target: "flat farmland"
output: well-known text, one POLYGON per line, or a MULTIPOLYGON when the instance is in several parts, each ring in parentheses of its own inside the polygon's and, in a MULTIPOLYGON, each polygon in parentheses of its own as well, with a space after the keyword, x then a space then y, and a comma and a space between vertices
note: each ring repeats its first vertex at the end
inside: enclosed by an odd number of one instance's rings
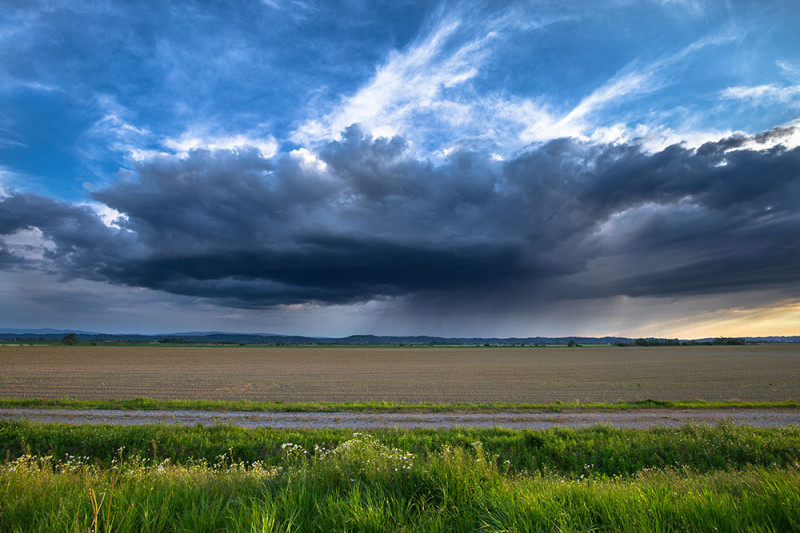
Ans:
POLYGON ((706 400, 779 401, 800 398, 800 344, 753 346, 669 347, 496 348, 256 347, 120 347, 0 346, 0 398, 27 398, 125 399, 145 396, 156 399, 344 402, 389 401, 412 403, 495 402, 533 403, 566 402, 618 402, 650 398, 662 400, 706 400))

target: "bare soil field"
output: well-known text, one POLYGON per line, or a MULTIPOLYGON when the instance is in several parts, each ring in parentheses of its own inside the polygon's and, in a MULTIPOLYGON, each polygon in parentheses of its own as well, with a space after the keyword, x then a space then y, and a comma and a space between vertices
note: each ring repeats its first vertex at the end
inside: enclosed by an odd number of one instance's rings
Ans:
POLYGON ((800 344, 752 346, 524 348, 280 347, 140 347, 0 346, 0 398, 44 398, 123 399, 128 398, 234 400, 302 402, 392 401, 413 403, 490 402, 542 403, 553 402, 617 402, 652 398, 662 400, 706 400, 779 401, 800 398, 800 344))

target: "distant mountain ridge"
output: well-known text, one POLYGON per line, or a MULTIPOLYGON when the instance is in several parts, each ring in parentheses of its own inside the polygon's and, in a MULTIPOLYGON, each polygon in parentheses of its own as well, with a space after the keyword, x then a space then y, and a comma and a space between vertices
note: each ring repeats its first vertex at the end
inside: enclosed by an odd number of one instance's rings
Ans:
MULTIPOLYGON (((633 344, 637 339, 614 336, 594 337, 576 336, 550 337, 512 337, 508 338, 488 337, 396 336, 354 335, 339 338, 331 337, 315 337, 290 335, 219 332, 183 332, 163 334, 119 334, 91 332, 76 330, 9 328, 0 328, 0 340, 12 341, 49 340, 57 340, 70 333, 77 333, 78 340, 84 342, 135 342, 150 343, 163 342, 256 344, 273 345, 474 345, 493 345, 498 346, 566 344, 570 341, 580 344, 592 344, 609 345, 618 343, 633 344)), ((800 336, 770 336, 768 337, 740 337, 749 342, 772 343, 800 343, 800 336)), ((681 341, 712 342, 713 338, 683 339, 681 341)), ((649 336, 649 340, 666 340, 649 336)))
POLYGON ((12 333, 29 334, 55 335, 59 334, 64 335, 70 333, 74 333, 82 335, 96 335, 100 333, 78 330, 65 330, 49 328, 30 329, 26 328, 0 328, 0 335, 8 334, 12 333))

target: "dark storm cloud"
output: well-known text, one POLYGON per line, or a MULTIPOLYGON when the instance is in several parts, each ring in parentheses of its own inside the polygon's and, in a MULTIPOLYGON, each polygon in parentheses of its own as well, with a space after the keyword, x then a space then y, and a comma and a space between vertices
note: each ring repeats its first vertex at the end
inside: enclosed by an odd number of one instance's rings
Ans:
POLYGON ((17 256, 13 265, 19 268, 42 267, 61 273, 66 277, 81 277, 89 279, 107 279, 100 271, 109 265, 118 263, 121 259, 139 247, 134 236, 125 231, 113 231, 103 224, 94 211, 85 206, 78 206, 33 194, 12 194, 0 200, 0 235, 12 235, 18 232, 35 228, 41 231, 42 237, 54 244, 54 248, 47 248, 42 260, 31 261, 17 256))
POLYGON ((517 252, 513 249, 490 245, 442 249, 341 237, 325 236, 298 240, 299 250, 264 249, 256 251, 233 251, 225 254, 211 253, 204 255, 160 258, 139 262, 127 271, 130 277, 122 281, 134 285, 143 285, 176 293, 241 301, 244 305, 287 304, 314 301, 344 303, 379 296, 402 295, 423 290, 459 290, 470 284, 486 286, 494 276, 511 277, 518 268, 517 252))
MULTIPOLYGON (((510 299, 705 294, 776 287, 797 293, 800 268, 800 148, 747 149, 748 144, 786 136, 782 128, 753 137, 735 136, 692 149, 676 145, 651 154, 634 144, 596 145, 563 138, 529 150, 503 163, 480 151, 459 150, 438 166, 415 158, 403 139, 373 139, 351 126, 340 140, 321 147, 318 161, 303 150, 266 159, 257 151, 192 151, 187 158, 158 158, 138 165, 133 179, 120 181, 93 196, 121 213, 120 228, 108 227, 89 209, 33 195, 12 194, 0 201, 0 235, 37 227, 54 246, 45 256, 46 267, 69 277, 82 277, 212 299, 229 306, 257 307, 308 302, 345 303, 397 296, 460 302, 491 291, 510 299)), ((8 265, 14 250, 0 248, 0 262, 8 265)))
POLYGON ((754 140, 759 143, 765 143, 769 141, 784 138, 794 133, 797 129, 797 127, 791 126, 779 126, 770 130, 758 134, 754 136, 754 140))
POLYGON ((0 269, 8 269, 20 265, 23 261, 18 257, 13 254, 4 244, 0 244, 0 269))

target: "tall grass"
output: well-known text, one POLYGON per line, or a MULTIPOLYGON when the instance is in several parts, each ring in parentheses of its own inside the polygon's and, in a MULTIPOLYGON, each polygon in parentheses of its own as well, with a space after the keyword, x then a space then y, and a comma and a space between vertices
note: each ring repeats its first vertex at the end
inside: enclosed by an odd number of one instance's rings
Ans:
MULTIPOLYGON (((507 461, 512 472, 529 471, 579 477, 589 464, 595 475, 628 476, 647 468, 687 467, 697 472, 739 468, 744 465, 784 467, 800 461, 800 427, 760 429, 730 424, 715 426, 691 425, 679 428, 627 429, 598 426, 584 429, 550 429, 542 431, 494 429, 413 430, 373 430, 368 433, 389 446, 422 456, 438 453, 446 447, 468 447, 472 442, 481 441, 488 454, 498 456, 501 462, 507 461)), ((270 466, 279 466, 283 460, 282 443, 293 442, 308 450, 336 447, 352 438, 352 430, 305 430, 247 429, 229 426, 185 427, 163 425, 143 426, 72 426, 60 424, 36 424, 20 422, 0 422, 0 448, 10 461, 25 454, 63 458, 68 455, 85 457, 94 464, 109 467, 121 446, 127 455, 138 455, 157 461, 169 460, 178 464, 200 460, 213 462, 218 455, 226 454, 239 462, 261 461, 270 466)))
POLYGON ((197 460, 177 464, 118 453, 110 466, 99 466, 84 458, 57 459, 24 454, 0 466, 0 531, 534 531, 797 531, 800 527, 800 471, 796 465, 762 467, 743 464, 736 470, 722 469, 701 474, 688 467, 647 469, 626 477, 598 475, 588 464, 579 478, 549 472, 516 472, 501 458, 488 452, 484 444, 477 441, 464 445, 443 444, 437 451, 421 454, 390 446, 372 435, 357 434, 333 447, 308 447, 292 442, 283 442, 280 465, 238 462, 226 452, 212 462, 197 460))

